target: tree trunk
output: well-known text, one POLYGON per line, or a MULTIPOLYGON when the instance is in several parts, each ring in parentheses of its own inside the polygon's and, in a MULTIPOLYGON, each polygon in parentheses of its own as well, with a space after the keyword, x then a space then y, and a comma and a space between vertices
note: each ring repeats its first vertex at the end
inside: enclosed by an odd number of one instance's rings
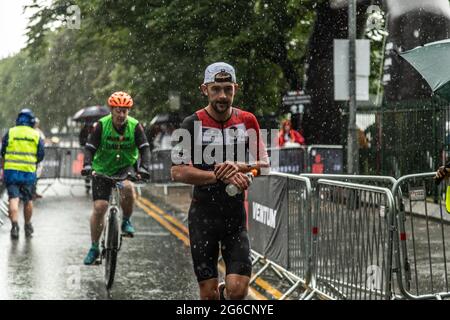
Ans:
MULTIPOLYGON (((341 134, 343 127, 341 116, 341 109, 343 105, 334 100, 333 50, 333 43, 334 39, 348 39, 348 10, 346 1, 339 3, 335 3, 327 1, 322 1, 317 4, 316 11, 316 19, 314 29, 309 42, 307 65, 307 72, 306 91, 311 97, 312 103, 306 109, 304 117, 303 126, 306 139, 308 144, 342 144, 343 140, 341 134)), ((367 1, 360 1, 358 4, 358 32, 363 31, 365 12, 368 5, 367 1)))

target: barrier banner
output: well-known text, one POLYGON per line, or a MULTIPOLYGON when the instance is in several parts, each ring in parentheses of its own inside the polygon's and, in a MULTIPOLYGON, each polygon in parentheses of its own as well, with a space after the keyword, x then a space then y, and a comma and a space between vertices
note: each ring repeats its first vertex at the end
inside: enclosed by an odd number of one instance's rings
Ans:
POLYGON ((272 148, 268 149, 268 153, 270 157, 271 161, 271 170, 277 172, 295 174, 300 174, 305 172, 306 165, 305 160, 306 150, 302 147, 297 147, 295 148, 280 148, 282 149, 272 148))
POLYGON ((285 268, 288 268, 288 233, 287 178, 278 176, 261 176, 254 179, 248 192, 248 219, 250 243, 252 248, 256 251, 285 268))

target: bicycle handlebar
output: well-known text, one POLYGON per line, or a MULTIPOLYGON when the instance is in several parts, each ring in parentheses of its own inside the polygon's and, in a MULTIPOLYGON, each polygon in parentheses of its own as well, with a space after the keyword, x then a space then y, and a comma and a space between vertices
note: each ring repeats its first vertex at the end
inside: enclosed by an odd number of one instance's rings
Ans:
POLYGON ((98 177, 109 180, 110 181, 114 183, 122 182, 126 180, 129 180, 133 182, 143 182, 145 183, 147 179, 139 178, 138 178, 136 173, 132 174, 129 171, 126 175, 118 176, 110 176, 102 174, 96 173, 92 174, 92 173, 88 176, 93 177, 98 177))

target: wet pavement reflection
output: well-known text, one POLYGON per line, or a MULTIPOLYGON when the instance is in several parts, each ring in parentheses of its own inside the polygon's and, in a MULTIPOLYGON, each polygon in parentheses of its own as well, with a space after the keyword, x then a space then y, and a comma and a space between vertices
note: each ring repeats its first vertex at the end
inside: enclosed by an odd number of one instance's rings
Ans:
POLYGON ((139 208, 135 208, 133 222, 137 231, 134 238, 124 238, 122 248, 119 253, 115 284, 110 294, 106 292, 103 280, 103 266, 83 266, 83 259, 90 245, 89 218, 92 203, 90 197, 85 196, 83 188, 54 185, 46 191, 43 199, 38 200, 35 204, 33 223, 35 231, 34 237, 30 239, 25 238, 22 213, 20 221, 20 239, 10 240, 10 224, 8 220, 0 229, 0 299, 157 299, 161 300, 172 299, 198 299, 198 291, 190 256, 190 249, 139 208))

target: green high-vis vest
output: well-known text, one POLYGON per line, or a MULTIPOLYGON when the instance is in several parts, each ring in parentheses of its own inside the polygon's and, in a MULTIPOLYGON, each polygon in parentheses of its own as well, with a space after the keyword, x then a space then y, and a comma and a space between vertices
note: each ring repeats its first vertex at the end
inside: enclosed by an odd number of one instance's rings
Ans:
POLYGON ((447 186, 446 191, 446 207, 447 213, 449 213, 450 215, 450 186, 447 186))
POLYGON ((40 137, 38 132, 34 129, 28 126, 17 126, 10 129, 8 135, 8 145, 5 153, 4 170, 16 170, 24 172, 35 172, 36 170, 38 145, 40 137))
POLYGON ((124 134, 120 135, 113 126, 112 120, 112 116, 108 115, 100 119, 99 121, 102 125, 102 135, 100 145, 95 154, 92 166, 93 170, 98 173, 110 176, 117 174, 122 169, 135 165, 139 156, 139 152, 135 142, 135 129, 138 124, 137 120, 129 116, 127 118, 126 128, 124 134))

